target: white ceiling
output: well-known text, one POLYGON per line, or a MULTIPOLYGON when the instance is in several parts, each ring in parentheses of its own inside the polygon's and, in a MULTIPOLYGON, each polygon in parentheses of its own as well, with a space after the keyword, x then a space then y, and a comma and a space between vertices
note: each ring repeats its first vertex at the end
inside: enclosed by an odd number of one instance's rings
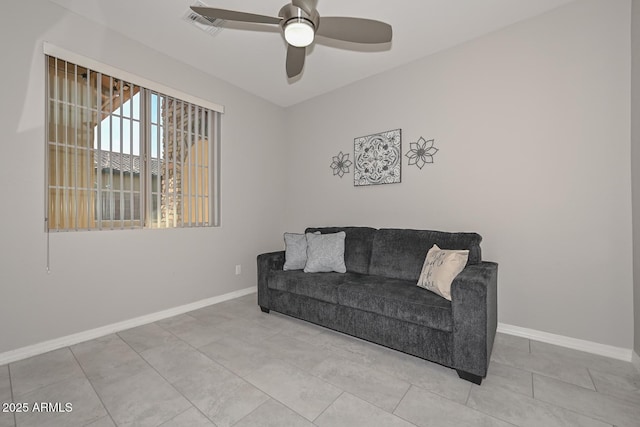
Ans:
MULTIPOLYGON (((182 19, 193 0, 52 0, 51 1, 154 49, 284 107, 293 105, 367 77, 399 66, 547 11, 575 0, 377 0, 318 0, 317 8, 321 16, 351 16, 375 19, 387 22, 393 26, 393 40, 391 44, 373 48, 318 38, 312 47, 308 49, 305 67, 302 75, 292 80, 287 79, 285 69, 286 45, 277 26, 257 26, 266 30, 257 30, 255 23, 250 30, 227 27, 213 37, 182 19)), ((208 6, 274 16, 287 0, 201 0, 208 6)))

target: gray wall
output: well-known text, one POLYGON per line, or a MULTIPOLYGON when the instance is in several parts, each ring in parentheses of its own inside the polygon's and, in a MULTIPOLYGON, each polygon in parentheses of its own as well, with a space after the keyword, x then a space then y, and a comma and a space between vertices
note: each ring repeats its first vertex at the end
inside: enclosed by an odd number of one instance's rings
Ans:
POLYGON ((556 10, 288 109, 290 128, 288 159, 287 224, 292 232, 310 225, 360 225, 477 231, 484 236, 482 257, 499 262, 499 322, 625 348, 633 346, 633 306, 630 150, 630 1, 586 0, 569 4, 556 10), (436 140, 435 163, 420 170, 403 160, 402 184, 353 188, 353 172, 342 179, 333 176, 329 164, 338 151, 353 154, 353 137, 402 127, 403 155, 419 137, 436 140))
MULTIPOLYGON (((301 230, 308 225, 352 224, 478 231, 484 236, 484 258, 500 262, 500 322, 627 348, 634 346, 633 271, 635 267, 635 350, 639 351, 640 266, 632 262, 631 249, 639 244, 640 170, 637 123, 633 123, 633 198, 636 235, 632 238, 630 143, 630 0, 583 0, 284 111, 241 90, 195 70, 45 1, 5 1, 0 16, 0 51, 4 58, 0 121, 3 131, 0 176, 0 325, 0 353, 255 285, 255 254, 282 247, 281 232, 301 230), (43 231, 44 191, 44 66, 41 43, 46 40, 61 47, 226 106, 223 119, 222 228, 200 230, 155 230, 65 233, 51 235, 52 273, 45 273, 46 237, 43 231), (338 151, 353 153, 353 137, 394 128, 403 128, 403 153, 421 136, 436 139, 436 163, 421 170, 403 163, 402 184, 354 189, 353 171, 342 179, 332 176, 329 164, 338 151), (243 275, 234 276, 234 264, 243 264, 243 275), (284 120, 296 125, 285 131, 284 120)), ((634 95, 633 112, 640 105, 634 95)))
POLYGON ((635 118, 631 123, 631 153, 633 216, 634 279, 634 349, 636 354, 640 355, 640 122, 638 118, 640 114, 640 0, 633 0, 632 7, 632 25, 631 29, 632 57, 632 90, 631 117, 635 118))
POLYGON ((11 0, 3 2, 0 18, 0 52, 3 58, 0 127, 2 131, 0 165, 0 192, 2 199, 0 225, 0 353, 253 286, 256 273, 255 254, 282 246, 280 213, 284 200, 283 185, 286 178, 281 162, 285 152, 283 110, 236 87, 231 86, 69 12, 48 1, 28 2, 11 0), (43 221, 44 203, 44 71, 43 40, 60 47, 224 106, 226 110, 222 120, 222 227, 209 229, 151 230, 58 233, 51 235, 51 274, 45 272, 46 238, 43 221), (242 275, 235 276, 235 264, 242 264, 242 275))

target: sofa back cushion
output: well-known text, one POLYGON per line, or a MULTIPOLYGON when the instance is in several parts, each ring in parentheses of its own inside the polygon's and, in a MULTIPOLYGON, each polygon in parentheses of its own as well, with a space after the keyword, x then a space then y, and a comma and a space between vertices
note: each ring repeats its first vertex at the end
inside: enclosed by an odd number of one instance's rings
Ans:
POLYGON ((305 233, 312 233, 318 231, 322 234, 335 233, 342 231, 346 232, 345 243, 345 248, 344 255, 347 272, 365 274, 369 274, 369 268, 373 242, 376 231, 376 229, 368 227, 326 227, 322 228, 306 228, 305 233))
POLYGON ((413 281, 417 281, 429 249, 435 244, 442 249, 463 250, 469 250, 468 264, 477 264, 481 262, 481 255, 480 244, 482 237, 476 233, 454 233, 424 230, 398 229, 381 229, 376 232, 372 250, 369 274, 413 281))

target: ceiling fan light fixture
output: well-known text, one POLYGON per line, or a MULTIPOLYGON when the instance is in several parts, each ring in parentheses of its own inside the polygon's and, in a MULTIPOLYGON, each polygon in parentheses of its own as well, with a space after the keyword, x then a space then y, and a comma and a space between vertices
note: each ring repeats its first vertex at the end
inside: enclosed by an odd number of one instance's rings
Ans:
POLYGON ((286 22, 284 26, 284 36, 286 41, 291 45, 297 47, 305 47, 310 45, 314 39, 315 30, 312 22, 307 19, 300 17, 295 17, 286 22))
POLYGON ((316 31, 324 38, 356 43, 376 44, 392 42, 392 28, 389 24, 376 20, 361 18, 334 16, 323 18, 321 23, 320 15, 316 9, 314 0, 290 0, 280 10, 277 17, 202 6, 190 6, 194 12, 210 22, 218 20, 278 25, 287 44, 286 66, 287 78, 293 78, 301 74, 305 63, 305 57, 308 52, 305 48, 313 43, 316 31))

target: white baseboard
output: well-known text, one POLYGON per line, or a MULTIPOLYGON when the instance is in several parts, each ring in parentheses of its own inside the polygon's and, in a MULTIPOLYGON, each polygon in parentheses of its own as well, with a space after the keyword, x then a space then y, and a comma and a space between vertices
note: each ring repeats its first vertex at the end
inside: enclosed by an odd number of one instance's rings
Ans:
POLYGON ((633 350, 593 342, 564 336, 531 329, 524 328, 506 324, 499 323, 497 329, 498 332, 530 339, 560 346, 603 356, 626 361, 631 362, 633 350))
POLYGON ((640 355, 637 354, 639 353, 633 352, 632 353, 632 362, 640 374, 640 355))
POLYGON ((211 305, 237 298, 257 292, 257 287, 250 287, 244 289, 218 296, 202 300, 135 318, 74 334, 5 352, 0 354, 0 366, 30 357, 97 338, 114 333, 160 320, 171 317, 211 305))
MULTIPOLYGON (((114 333, 160 320, 247 295, 258 292, 256 287, 250 287, 222 295, 202 300, 135 318, 55 339, 9 351, 0 354, 0 366, 30 357, 97 338, 114 333)), ((505 324, 500 322, 497 328, 498 332, 530 339, 582 351, 626 361, 631 361, 640 372, 640 356, 632 350, 593 342, 505 324)))

